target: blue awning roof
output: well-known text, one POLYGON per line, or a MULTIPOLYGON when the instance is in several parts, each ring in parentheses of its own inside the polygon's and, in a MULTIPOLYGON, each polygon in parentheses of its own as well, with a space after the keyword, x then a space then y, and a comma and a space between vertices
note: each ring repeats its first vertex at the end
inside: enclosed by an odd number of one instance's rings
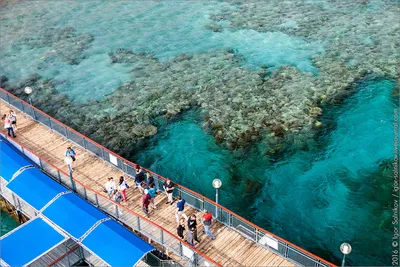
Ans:
MULTIPOLYGON (((64 236, 60 234, 61 232, 71 237, 78 239, 86 233, 87 235, 82 244, 111 266, 133 266, 147 253, 154 248, 119 224, 111 219, 95 224, 102 219, 109 218, 108 216, 52 179, 46 174, 35 168, 29 168, 20 173, 10 182, 5 186, 38 211, 47 206, 42 213, 46 219, 36 218, 24 225, 16 231, 0 240, 0 257, 6 263, 12 266, 21 266, 29 263, 44 254, 50 249, 64 240, 64 236), (115 247, 118 247, 118 253, 115 252, 115 247), (47 219, 52 223, 47 225, 47 219), (51 202, 59 194, 58 198, 51 202), (93 232, 88 231, 93 228, 93 232)), ((8 180, 22 167, 33 165, 5 142, 0 140, 1 152, 0 171, 7 170, 4 178, 8 180)))
POLYGON ((0 141, 0 176, 4 178, 5 180, 10 181, 10 180, 15 173, 22 167, 32 165, 32 163, 31 163, 23 157, 9 145, 5 142, 1 140, 0 141))
POLYGON ((4 262, 11 266, 22 266, 28 264, 65 240, 65 237, 60 234, 48 224, 40 218, 36 218, 24 224, 14 232, 0 240, 0 256, 4 262))
POLYGON ((153 247, 143 240, 138 237, 116 222, 111 219, 100 224, 83 240, 82 244, 84 245, 101 258, 107 263, 112 266, 135 266, 143 256, 154 249, 153 247), (115 248, 119 248, 116 251, 115 248))
POLYGON ((33 207, 38 210, 42 208, 59 193, 67 191, 67 189, 50 178, 46 174, 35 168, 25 170, 25 171, 20 174, 7 185, 7 187, 24 200, 33 207))
POLYGON ((43 215, 45 216, 60 227, 69 233, 69 234, 78 239, 87 231, 98 221, 108 217, 103 213, 99 210, 78 196, 74 194, 65 194, 56 199, 54 202, 43 211, 43 215))

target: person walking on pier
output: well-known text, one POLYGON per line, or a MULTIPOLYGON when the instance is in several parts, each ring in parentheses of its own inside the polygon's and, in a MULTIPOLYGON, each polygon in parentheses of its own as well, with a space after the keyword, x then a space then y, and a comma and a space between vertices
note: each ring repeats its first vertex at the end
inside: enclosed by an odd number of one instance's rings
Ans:
POLYGON ((10 110, 9 113, 9 115, 8 115, 12 125, 14 132, 18 131, 17 130, 17 117, 16 113, 12 110, 10 110))
POLYGON ((197 223, 196 216, 197 215, 193 214, 189 217, 188 222, 188 230, 192 232, 193 236, 193 239, 197 242, 201 242, 198 240, 197 233, 197 223))
POLYGON ((145 179, 145 175, 141 167, 137 166, 136 169, 136 174, 134 179, 136 184, 136 186, 141 194, 145 193, 142 187, 142 183, 143 183, 145 179))
POLYGON ((116 188, 115 183, 113 179, 113 177, 109 177, 107 183, 105 185, 105 189, 107 193, 109 199, 110 197, 111 199, 111 196, 116 188))
POLYGON ((151 183, 149 186, 147 193, 148 191, 148 193, 151 197, 151 201, 150 201, 152 205, 152 208, 155 209, 157 208, 155 204, 155 198, 157 189, 155 187, 154 183, 151 183))
POLYGON ((120 176, 119 183, 119 188, 118 186, 119 191, 121 194, 123 198, 123 202, 125 202, 125 204, 127 200, 126 195, 126 189, 129 188, 129 187, 126 182, 123 176, 120 176))
POLYGON ((71 147, 67 147, 67 149, 65 153, 66 158, 67 157, 71 157, 74 162, 76 159, 76 153, 71 147))
POLYGON ((15 138, 16 136, 13 129, 11 120, 10 119, 5 113, 2 117, 2 120, 4 124, 4 127, 7 131, 8 136, 15 138))
POLYGON ((211 232, 210 230, 212 222, 212 215, 209 211, 205 210, 204 211, 204 215, 203 215, 201 220, 203 224, 204 228, 204 233, 209 235, 214 241, 215 237, 211 232))
POLYGON ((179 220, 181 216, 184 217, 185 220, 188 220, 188 218, 184 212, 184 208, 185 204, 186 201, 180 196, 177 197, 178 200, 177 205, 177 209, 175 213, 176 217, 176 221, 179 225, 179 220))
POLYGON ((169 202, 172 206, 173 202, 173 197, 174 185, 170 179, 168 179, 164 182, 163 186, 165 193, 166 191, 167 197, 168 198, 167 205, 169 202))
POLYGON ((122 196, 120 192, 118 190, 114 190, 114 194, 113 199, 115 202, 120 203, 121 199, 122 201, 122 196))
POLYGON ((142 206, 143 210, 145 213, 148 218, 149 216, 149 212, 148 207, 150 203, 151 197, 148 193, 146 188, 146 191, 145 189, 144 193, 142 197, 142 206))

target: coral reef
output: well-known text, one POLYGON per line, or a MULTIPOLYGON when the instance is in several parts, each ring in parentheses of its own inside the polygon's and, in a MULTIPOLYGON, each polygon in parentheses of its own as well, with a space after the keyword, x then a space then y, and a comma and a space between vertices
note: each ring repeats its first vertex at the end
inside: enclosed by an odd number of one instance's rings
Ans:
POLYGON ((20 39, 14 43, 15 47, 23 46, 26 45, 32 48, 40 48, 44 47, 48 48, 48 51, 42 59, 44 60, 48 60, 52 57, 56 57, 62 61, 69 63, 67 64, 77 65, 89 55, 85 55, 85 50, 91 46, 89 45, 93 42, 94 38, 91 34, 83 33, 77 33, 75 29, 71 27, 66 27, 64 28, 45 28, 36 35, 25 37, 20 39))
MULTIPOLYGON (((210 16, 213 22, 204 25, 205 29, 218 33, 227 30, 251 29, 258 31, 278 31, 303 38, 307 41, 323 43, 325 53, 310 59, 318 71, 317 75, 299 71, 296 67, 286 66, 276 69, 272 73, 263 65, 257 70, 244 68, 245 59, 239 52, 232 49, 215 50, 191 55, 183 54, 168 60, 160 60, 152 54, 136 52, 122 48, 109 52, 110 64, 123 64, 131 66, 132 77, 130 82, 122 85, 105 99, 84 104, 72 104, 65 95, 56 93, 55 86, 62 81, 43 79, 36 75, 18 84, 7 85, 7 77, 1 77, 1 83, 21 97, 23 86, 32 85, 40 89, 34 95, 36 105, 88 135, 117 151, 157 132, 156 118, 170 119, 178 114, 195 106, 201 107, 204 120, 203 126, 214 135, 219 144, 230 149, 244 148, 262 139, 270 148, 268 153, 274 154, 281 149, 279 140, 286 138, 296 140, 299 147, 306 147, 306 142, 325 125, 317 119, 324 112, 323 107, 329 103, 338 103, 354 92, 349 89, 354 82, 368 75, 399 77, 398 71, 400 30, 395 21, 400 10, 388 0, 377 12, 368 1, 336 1, 327 2, 289 1, 268 1, 261 5, 256 2, 227 1, 236 6, 210 16)), ((90 46, 93 38, 90 34, 79 33, 70 27, 60 28, 46 28, 38 34, 16 40, 14 44, 17 49, 23 45, 48 49, 42 60, 59 59, 70 64, 77 64, 87 56, 85 52, 90 46)))
POLYGON ((363 0, 351 1, 336 0, 332 1, 267 1, 261 5, 256 1, 228 1, 235 5, 237 9, 226 9, 219 13, 214 14, 210 17, 217 23, 221 21, 229 21, 229 30, 251 29, 261 32, 273 32, 277 31, 301 37, 308 41, 322 42, 326 52, 324 56, 318 58, 319 66, 329 66, 329 61, 333 59, 337 62, 341 62, 347 66, 351 72, 367 72, 382 76, 399 77, 398 66, 400 58, 399 50, 400 44, 400 28, 398 23, 398 15, 400 11, 400 6, 395 2, 387 0, 377 8, 374 1, 363 0))

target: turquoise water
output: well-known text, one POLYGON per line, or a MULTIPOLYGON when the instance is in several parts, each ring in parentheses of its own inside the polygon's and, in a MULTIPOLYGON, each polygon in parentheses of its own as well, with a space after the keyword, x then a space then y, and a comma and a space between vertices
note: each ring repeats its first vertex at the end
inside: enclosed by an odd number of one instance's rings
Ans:
POLYGON ((15 228, 19 226, 18 222, 16 221, 5 212, 1 210, 0 211, 0 236, 2 236, 15 228))
POLYGON ((26 77, 33 72, 60 81, 55 88, 78 102, 85 102, 90 99, 101 99, 123 83, 131 79, 131 66, 124 64, 111 64, 107 54, 119 48, 131 49, 135 52, 145 52, 153 54, 158 58, 165 60, 183 53, 199 53, 218 48, 232 48, 246 57, 245 66, 255 67, 261 64, 276 67, 287 64, 298 66, 301 70, 317 72, 310 61, 310 57, 324 51, 320 43, 308 43, 300 38, 277 32, 260 33, 253 30, 214 32, 204 27, 212 21, 207 18, 211 13, 224 8, 234 8, 225 3, 213 1, 184 2, 118 1, 108 3, 95 1, 81 1, 72 3, 68 1, 26 1, 24 5, 14 5, 2 11, 2 29, 7 29, 15 24, 15 14, 19 14, 18 26, 24 28, 23 32, 2 32, 3 48, 0 52, 1 59, 0 67, 11 81, 26 77), (79 33, 90 33, 94 38, 90 46, 82 53, 90 56, 77 65, 71 65, 55 56, 57 42, 49 42, 43 39, 48 36, 50 25, 55 28, 72 27, 79 33), (18 34, 23 34, 25 39, 36 35, 35 42, 27 40, 16 45, 6 45, 11 40, 15 40, 18 34), (82 88, 91 88, 83 91, 82 88), (43 23, 48 25, 45 29, 43 23))
MULTIPOLYGON (((36 73, 51 81, 57 94, 40 103, 40 94, 35 95, 34 103, 44 110, 49 108, 67 113, 79 112, 70 125, 85 130, 85 122, 109 115, 111 110, 128 117, 132 113, 148 112, 145 105, 135 110, 137 102, 147 100, 162 103, 163 97, 146 98, 148 87, 139 92, 118 90, 124 83, 139 84, 131 90, 139 90, 146 85, 163 88, 155 93, 168 93, 167 101, 172 101, 170 91, 177 90, 176 98, 185 97, 180 91, 193 90, 193 94, 209 94, 233 102, 210 110, 234 122, 229 127, 251 127, 240 122, 248 116, 262 115, 263 109, 273 109, 290 122, 305 117, 294 103, 305 103, 301 108, 321 107, 324 113, 315 119, 322 122, 322 128, 313 127, 315 121, 309 121, 305 128, 310 129, 309 139, 303 140, 295 134, 289 135, 280 146, 271 149, 268 128, 244 149, 230 151, 221 147, 205 124, 208 119, 203 104, 214 101, 211 97, 169 119, 156 118, 159 133, 143 140, 128 153, 132 160, 213 199, 215 194, 210 182, 217 176, 223 181, 219 200, 222 204, 260 226, 328 260, 339 263, 341 257, 339 247, 345 240, 353 245, 353 251, 347 262, 353 265, 390 265, 391 233, 391 176, 382 166, 392 159, 393 141, 393 110, 396 106, 392 93, 396 84, 390 79, 399 54, 396 50, 396 29, 392 29, 391 5, 382 1, 369 1, 366 5, 353 0, 348 6, 331 1, 273 1, 255 7, 236 1, 10 1, 0 3, 0 76, 7 75, 10 87, 23 87, 17 83, 36 73), (112 63, 110 53, 122 48, 143 54, 129 63, 112 63), (272 70, 280 71, 283 66, 293 66, 301 72, 296 76, 284 71, 264 88, 254 76, 273 77, 272 70), (324 103, 322 99, 328 98, 349 86, 357 93, 348 95, 344 101, 324 103), (200 55, 185 63, 174 64, 174 58, 183 54, 200 55), (66 110, 57 93, 66 95, 76 109, 66 110), (118 108, 106 101, 117 89, 121 102, 118 108), (208 81, 216 90, 199 92, 196 88, 208 81), (235 57, 212 51, 229 48, 235 57), (85 104, 106 99, 99 106, 85 104), (197 87, 196 73, 202 78, 197 87), (154 61, 150 56, 160 60, 165 66, 154 61), (187 67, 196 70, 188 74, 187 67), (159 73, 170 67, 172 71, 159 73), (152 82, 160 77, 160 84, 152 82), (250 105, 254 98, 258 105, 250 105), (372 74, 363 80, 365 73, 372 74)), ((124 126, 125 122, 117 116, 111 124, 112 129, 124 126)), ((69 114, 52 114, 61 120, 69 114)), ((164 104, 171 111, 170 103, 164 104)), ((269 121, 257 120, 268 125, 269 121)))
POLYGON ((212 136, 206 134, 199 124, 200 120, 195 110, 188 113, 181 120, 167 125, 154 139, 151 146, 137 154, 135 158, 138 162, 167 177, 173 177, 190 188, 194 188, 212 199, 215 196, 210 182, 217 176, 224 182, 219 194, 221 203, 266 229, 318 254, 336 262, 340 257, 339 245, 343 242, 350 242, 353 246, 353 251, 347 262, 356 265, 385 265, 390 257, 391 245, 390 240, 392 231, 388 224, 390 220, 391 187, 391 176, 383 176, 379 174, 379 164, 386 159, 391 159, 393 147, 393 112, 394 106, 392 93, 396 84, 392 81, 379 79, 361 82, 357 86, 357 93, 342 105, 335 108, 324 118, 324 122, 336 125, 332 131, 322 136, 318 147, 310 151, 298 151, 273 163, 268 156, 261 157, 254 151, 244 155, 233 155, 217 146, 212 136))

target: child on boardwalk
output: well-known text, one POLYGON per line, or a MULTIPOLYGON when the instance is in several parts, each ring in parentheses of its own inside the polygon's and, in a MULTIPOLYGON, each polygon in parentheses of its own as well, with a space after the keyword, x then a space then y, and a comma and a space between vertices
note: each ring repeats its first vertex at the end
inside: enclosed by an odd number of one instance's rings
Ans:
POLYGON ((122 201, 122 197, 121 193, 117 190, 115 190, 114 193, 113 200, 118 203, 120 203, 121 199, 122 201))
POLYGON ((179 224, 177 228, 177 232, 178 236, 182 239, 184 239, 185 223, 186 222, 184 218, 181 218, 179 224))

